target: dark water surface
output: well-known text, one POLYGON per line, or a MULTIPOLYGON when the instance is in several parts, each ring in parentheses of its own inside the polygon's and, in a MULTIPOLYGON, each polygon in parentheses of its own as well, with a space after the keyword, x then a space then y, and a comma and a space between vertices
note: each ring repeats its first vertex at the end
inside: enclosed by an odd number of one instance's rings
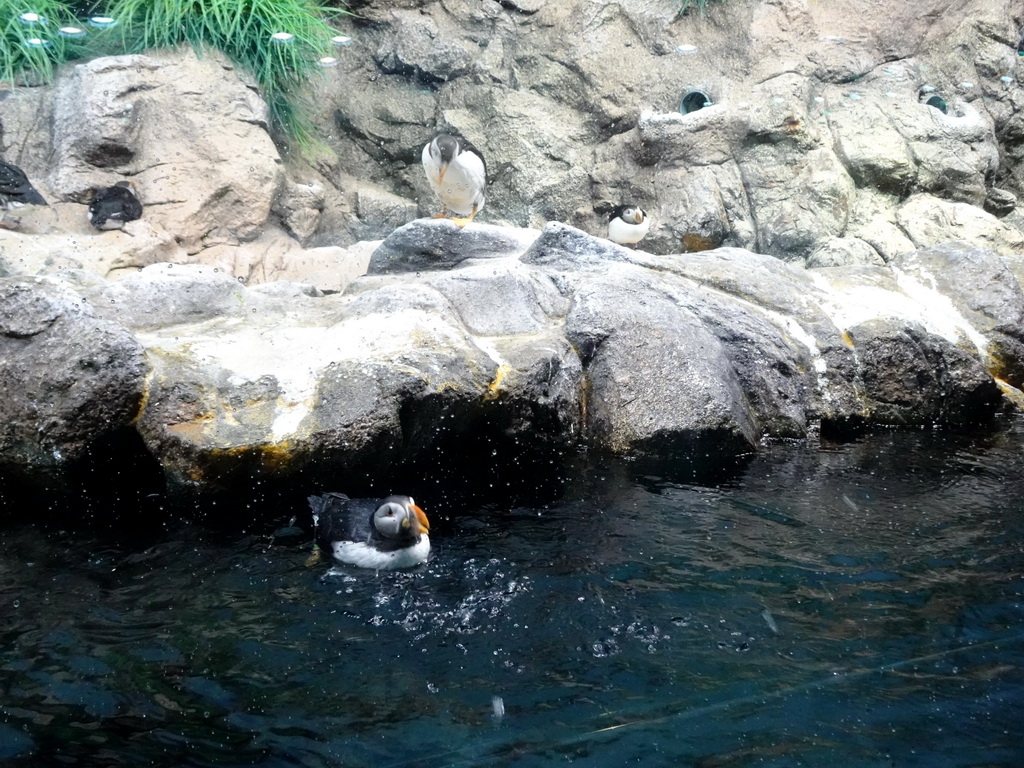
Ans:
POLYGON ((876 435, 842 446, 775 445, 764 448, 735 478, 714 487, 672 482, 679 466, 585 461, 557 503, 438 511, 429 498, 416 499, 433 517, 435 555, 418 573, 382 574, 307 564, 308 538, 282 532, 294 508, 237 533, 177 519, 150 535, 47 521, 42 507, 30 523, 6 524, 0 544, 0 762, 6 765, 171 766, 623 766, 1024 766, 1024 421, 1017 419, 979 436, 919 432, 876 435))

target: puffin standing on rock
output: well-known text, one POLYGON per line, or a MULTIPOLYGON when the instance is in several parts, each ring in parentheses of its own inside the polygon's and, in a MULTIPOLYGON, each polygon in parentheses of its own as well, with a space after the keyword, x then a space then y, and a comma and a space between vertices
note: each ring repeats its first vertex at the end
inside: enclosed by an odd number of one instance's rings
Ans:
POLYGON ((5 228, 12 229, 20 223, 20 219, 13 217, 5 219, 5 211, 25 205, 47 205, 46 201, 29 181, 25 173, 17 166, 0 160, 0 226, 5 228))
POLYGON ((485 202, 486 166, 482 153, 466 139, 446 134, 440 134, 422 148, 422 163, 429 183, 442 204, 442 212, 434 218, 446 217, 451 213, 457 214, 452 220, 461 228, 468 224, 483 207, 485 202))
POLYGON ((315 542, 320 549, 342 562, 362 567, 383 570, 395 570, 413 567, 426 561, 430 551, 429 523, 425 514, 409 496, 393 495, 382 500, 350 499, 344 494, 332 492, 317 496, 307 498, 313 513, 315 542))
POLYGON ((88 208, 88 218, 93 227, 100 230, 121 229, 126 222, 141 218, 143 207, 135 193, 136 185, 131 181, 119 181, 113 186, 96 189, 88 208))
POLYGON ((645 237, 648 231, 650 222, 646 212, 637 205, 621 205, 612 211, 609 219, 608 230, 608 238, 619 245, 629 245, 636 244, 645 237))

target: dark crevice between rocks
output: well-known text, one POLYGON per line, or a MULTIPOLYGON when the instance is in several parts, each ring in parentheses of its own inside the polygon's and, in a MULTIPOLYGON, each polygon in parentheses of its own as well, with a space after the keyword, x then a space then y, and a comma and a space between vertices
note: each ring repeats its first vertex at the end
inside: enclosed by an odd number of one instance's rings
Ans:
POLYGON ((512 0, 498 0, 498 3, 503 9, 517 13, 524 16, 530 16, 536 13, 538 9, 532 9, 524 8, 512 0))
POLYGON ((400 162, 410 165, 416 165, 420 163, 421 146, 410 147, 400 146, 393 141, 385 137, 374 137, 369 135, 354 124, 339 110, 334 111, 334 124, 339 132, 348 136, 369 157, 379 164, 400 162))
POLYGON ((444 534, 444 520, 473 507, 489 506, 506 509, 519 504, 543 504, 558 498, 572 474, 566 468, 579 451, 567 438, 568 432, 551 411, 527 402, 507 403, 500 398, 482 403, 475 399, 453 402, 438 394, 408 401, 399 408, 399 430, 384 432, 354 452, 342 445, 332 447, 322 440, 315 456, 298 447, 289 456, 255 449, 204 458, 202 483, 196 486, 186 481, 172 482, 168 506, 207 525, 238 528, 274 521, 279 525, 312 528, 307 496, 334 491, 356 498, 380 498, 396 492, 413 496, 444 534))
POLYGON ((823 418, 820 423, 820 440, 839 444, 859 439, 869 432, 870 426, 861 414, 848 414, 835 418, 823 418))
POLYGON ((739 479, 755 456, 755 451, 741 438, 731 435, 705 435, 682 438, 674 436, 670 439, 656 436, 633 446, 628 464, 630 478, 642 484, 666 482, 708 487, 716 487, 739 479))
POLYGON ((436 93, 446 84, 455 80, 465 72, 454 72, 447 76, 440 76, 424 70, 414 64, 410 64, 400 60, 397 56, 393 56, 387 61, 377 61, 378 70, 384 75, 396 75, 416 84, 420 88, 429 90, 436 93))
POLYGON ((0 469, 0 515, 5 522, 43 521, 50 526, 84 524, 109 526, 130 534, 156 533, 170 516, 162 468, 134 429, 123 428, 97 441, 87 448, 82 457, 49 474, 35 472, 30 476, 12 468, 0 469))
POLYGON ((85 158, 86 162, 99 168, 115 168, 129 164, 134 158, 134 154, 128 147, 118 144, 102 143, 93 149, 85 158))
POLYGON ((456 510, 467 505, 496 504, 505 508, 521 503, 538 504, 558 498, 567 481, 566 461, 576 453, 562 424, 551 411, 525 401, 508 401, 501 398, 483 402, 467 401, 455 404, 439 395, 403 405, 400 415, 403 438, 403 469, 408 474, 410 487, 426 502, 440 508, 456 510))

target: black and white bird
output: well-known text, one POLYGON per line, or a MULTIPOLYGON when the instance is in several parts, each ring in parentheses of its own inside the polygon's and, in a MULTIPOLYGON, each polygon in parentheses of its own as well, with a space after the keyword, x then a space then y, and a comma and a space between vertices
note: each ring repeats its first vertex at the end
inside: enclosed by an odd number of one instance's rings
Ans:
POLYGON ((483 207, 485 202, 486 166, 482 153, 472 144, 464 138, 440 133, 422 149, 422 163, 429 183, 442 204, 442 211, 435 219, 455 214, 453 220, 460 228, 468 224, 483 207))
POLYGON ((25 205, 47 205, 46 201, 29 181, 25 173, 18 166, 0 160, 0 226, 11 228, 21 222, 18 218, 5 219, 5 212, 25 205))
POLYGON ((635 205, 622 205, 613 210, 609 218, 608 229, 608 238, 617 244, 626 245, 636 244, 646 236, 650 223, 649 218, 643 209, 635 205))
POLYGON ((100 230, 120 229, 127 222, 141 218, 143 209, 142 205, 135 193, 135 184, 131 181, 119 181, 113 186, 96 189, 88 208, 88 218, 93 227, 100 230))
POLYGON ((362 567, 383 570, 396 570, 416 566, 426 561, 430 552, 429 523, 425 514, 409 496, 393 495, 382 500, 362 499, 350 499, 345 494, 331 492, 318 496, 307 498, 313 513, 315 542, 319 548, 342 562, 362 567))

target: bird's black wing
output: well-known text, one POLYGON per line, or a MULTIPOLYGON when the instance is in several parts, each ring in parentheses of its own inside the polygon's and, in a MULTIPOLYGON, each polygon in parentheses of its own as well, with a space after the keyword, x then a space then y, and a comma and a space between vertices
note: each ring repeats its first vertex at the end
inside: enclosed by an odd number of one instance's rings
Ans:
POLYGON ((343 493, 330 492, 317 496, 307 497, 315 520, 314 536, 316 544, 327 551, 331 551, 333 542, 340 541, 366 542, 370 536, 372 515, 379 505, 378 501, 362 499, 350 499, 343 493))
POLYGON ((138 219, 142 216, 143 207, 138 198, 129 190, 124 190, 124 221, 133 221, 138 219))
POLYGON ((142 211, 142 204, 129 188, 119 186, 97 189, 89 208, 90 215, 94 218, 94 226, 101 226, 109 219, 126 222, 135 220, 141 217, 142 211))
POLYGON ((46 201, 31 184, 23 171, 17 166, 4 162, 0 162, 0 194, 11 196, 17 202, 41 205, 46 205, 46 201))
POLYGON ((626 210, 635 206, 631 205, 621 205, 613 209, 610 214, 608 220, 610 222, 616 219, 621 217, 626 210))
POLYGON ((457 139, 460 144, 460 152, 468 151, 474 153, 480 158, 484 168, 484 175, 486 180, 488 177, 487 164, 483 154, 473 143, 461 136, 457 137, 457 139))
POLYGON ((30 186, 27 177, 21 169, 16 166, 4 162, 0 162, 0 192, 8 194, 18 194, 25 188, 30 186))

